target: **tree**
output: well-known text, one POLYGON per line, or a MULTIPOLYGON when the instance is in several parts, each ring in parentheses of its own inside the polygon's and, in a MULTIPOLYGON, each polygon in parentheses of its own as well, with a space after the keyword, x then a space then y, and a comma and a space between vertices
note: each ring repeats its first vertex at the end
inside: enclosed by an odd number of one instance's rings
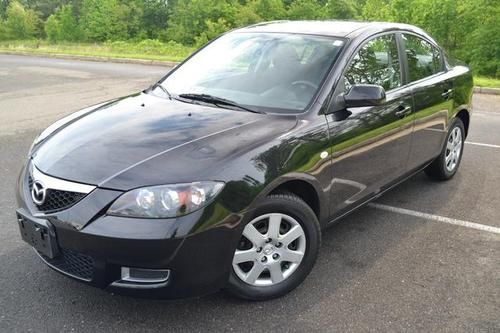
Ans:
POLYGON ((245 4, 243 4, 245 5, 237 4, 237 9, 235 15, 235 26, 237 27, 241 27, 246 26, 257 23, 263 21, 263 19, 255 12, 253 8, 245 4))
POLYGON ((31 9, 38 13, 40 17, 43 21, 46 21, 50 15, 54 14, 60 7, 66 4, 73 2, 77 2, 79 0, 20 0, 25 7, 26 8, 31 9))
POLYGON ((356 8, 350 0, 329 0, 326 4, 327 17, 331 19, 352 19, 356 18, 358 14, 356 8))
POLYGON ((391 20, 390 19, 390 6, 388 0, 367 0, 361 10, 361 18, 364 20, 387 21, 391 20))
MULTIPOLYGON (((166 0, 144 0, 143 14, 142 21, 145 32, 148 38, 158 38, 160 32, 166 29, 168 25, 169 13, 169 7, 166 0)), ((168 1, 169 5, 172 1, 168 1)))
POLYGON ((192 45, 195 43, 195 37, 199 36, 208 29, 207 21, 215 24, 222 18, 227 29, 229 29, 235 26, 235 13, 236 5, 234 1, 228 0, 188 0, 178 2, 172 9, 172 13, 169 20, 169 26, 167 32, 167 37, 172 40, 185 44, 192 45))
POLYGON ((0 24, 3 19, 5 19, 6 14, 6 10, 9 4, 10 0, 0 0, 0 24))
POLYGON ((45 24, 45 31, 47 36, 49 40, 54 41, 76 41, 81 39, 83 34, 78 24, 77 19, 73 13, 73 9, 72 5, 64 5, 48 18, 45 24))
POLYGON ((57 41, 61 40, 60 33, 61 35, 61 30, 60 23, 55 13, 54 15, 49 16, 45 23, 44 28, 47 38, 51 41, 57 41))
POLYGON ((86 38, 91 41, 100 41, 126 39, 127 37, 127 22, 120 21, 119 10, 119 5, 117 0, 84 0, 82 5, 80 22, 86 38))
POLYGON ((6 10, 6 19, 2 23, 1 34, 3 39, 31 39, 39 36, 39 32, 38 27, 41 21, 37 15, 33 10, 26 10, 18 1, 13 1, 8 6, 6 10))
POLYGON ((132 0, 126 1, 121 0, 123 1, 117 6, 117 10, 118 22, 125 25, 125 34, 124 39, 129 38, 144 37, 145 35, 143 24, 143 15, 144 9, 142 1, 136 1, 132 0))
POLYGON ((500 26, 497 21, 500 16, 500 2, 491 0, 464 0, 462 4, 458 9, 458 14, 456 19, 457 23, 457 47, 453 52, 459 58, 468 62, 472 67, 476 74, 484 75, 498 78, 500 75, 500 26), (468 20, 463 23, 462 20, 468 20))
POLYGON ((390 21, 413 24, 417 24, 421 14, 421 12, 419 4, 419 0, 391 0, 389 10, 390 21))
POLYGON ((284 4, 282 0, 255 0, 248 5, 253 6, 255 11, 262 19, 266 21, 279 20, 286 18, 286 10, 284 4))
POLYGON ((293 19, 308 19, 312 20, 317 19, 321 19, 325 18, 325 12, 323 7, 318 1, 314 0, 294 0, 288 8, 287 14, 288 18, 293 19))
POLYGON ((200 34, 199 36, 195 37, 195 45, 199 48, 211 40, 217 37, 225 32, 229 30, 229 28, 226 22, 223 18, 221 18, 215 22, 209 20, 205 22, 207 29, 200 34))
POLYGON ((187 45, 200 45, 230 29, 260 22, 284 19, 357 19, 409 23, 421 27, 437 40, 451 56, 465 61, 472 66, 475 73, 491 76, 499 75, 500 49, 499 0, 312 0, 0 0, 0 39, 21 39, 43 37, 44 31, 50 41, 73 41, 80 40, 97 41, 133 39, 140 42, 146 38, 155 39, 154 43, 173 41, 187 45))

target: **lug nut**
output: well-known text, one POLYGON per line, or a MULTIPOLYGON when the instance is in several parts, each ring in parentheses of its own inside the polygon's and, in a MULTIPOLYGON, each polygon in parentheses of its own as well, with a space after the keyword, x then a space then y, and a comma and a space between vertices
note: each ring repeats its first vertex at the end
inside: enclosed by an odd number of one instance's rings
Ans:
POLYGON ((256 250, 257 253, 260 253, 262 251, 262 247, 258 247, 256 250))
POLYGON ((283 245, 282 244, 281 242, 277 242, 275 246, 279 248, 283 245))
POLYGON ((261 258, 261 262, 263 262, 263 263, 267 262, 267 256, 266 258, 265 256, 261 258))
POLYGON ((269 238, 266 240, 266 243, 270 243, 272 240, 273 239, 269 238))
POLYGON ((275 253, 276 254, 273 254, 272 258, 273 256, 273 259, 277 260, 279 258, 279 254, 275 253))

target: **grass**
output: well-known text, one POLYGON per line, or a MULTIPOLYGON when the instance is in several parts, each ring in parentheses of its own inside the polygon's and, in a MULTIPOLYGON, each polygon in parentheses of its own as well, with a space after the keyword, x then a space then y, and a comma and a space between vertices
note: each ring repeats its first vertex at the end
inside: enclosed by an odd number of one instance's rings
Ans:
POLYGON ((494 78, 485 77, 477 76, 478 77, 474 77, 474 85, 476 86, 494 88, 500 88, 500 79, 494 78))
MULTIPOLYGON (((26 41, 0 41, 0 52, 4 51, 16 53, 25 53, 37 55, 67 55, 124 59, 156 60, 177 62, 181 61, 191 54, 195 49, 191 47, 186 46, 173 42, 164 43, 157 40, 144 40, 139 42, 121 41, 98 43, 71 43, 67 42, 53 43, 47 41, 31 40, 26 41)), ((500 79, 481 76, 474 77, 474 86, 496 88, 500 88, 500 79)))
POLYGON ((127 42, 121 41, 98 43, 71 43, 67 42, 57 43, 52 43, 45 41, 29 40, 31 41, 0 41, 0 52, 4 51, 18 53, 26 53, 38 55, 69 55, 94 57, 117 58, 169 61, 177 62, 183 60, 194 51, 194 48, 185 46, 174 42, 170 42, 164 43, 157 40, 144 40, 140 42, 127 42))

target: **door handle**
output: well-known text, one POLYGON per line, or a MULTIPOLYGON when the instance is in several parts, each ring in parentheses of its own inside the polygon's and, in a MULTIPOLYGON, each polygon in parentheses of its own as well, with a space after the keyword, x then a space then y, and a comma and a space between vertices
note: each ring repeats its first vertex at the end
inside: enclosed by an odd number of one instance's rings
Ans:
POLYGON ((403 118, 411 113, 412 109, 410 106, 400 105, 395 113, 395 115, 399 118, 403 118))
POLYGON ((444 91, 441 95, 444 99, 448 100, 452 95, 454 90, 452 89, 448 89, 444 91))

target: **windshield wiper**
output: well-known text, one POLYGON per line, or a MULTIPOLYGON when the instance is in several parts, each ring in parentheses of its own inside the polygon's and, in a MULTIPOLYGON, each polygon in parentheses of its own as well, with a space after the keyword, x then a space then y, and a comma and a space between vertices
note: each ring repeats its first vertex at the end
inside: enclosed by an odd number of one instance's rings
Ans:
POLYGON ((213 104, 220 107, 227 106, 250 112, 255 113, 263 114, 264 112, 257 110, 252 109, 241 105, 233 101, 223 98, 206 94, 186 93, 184 94, 180 94, 176 96, 181 98, 213 104))
POLYGON ((167 95, 169 99, 172 99, 172 95, 170 94, 168 90, 159 83, 157 83, 153 85, 151 89, 153 90, 157 88, 160 88, 161 91, 167 95))

